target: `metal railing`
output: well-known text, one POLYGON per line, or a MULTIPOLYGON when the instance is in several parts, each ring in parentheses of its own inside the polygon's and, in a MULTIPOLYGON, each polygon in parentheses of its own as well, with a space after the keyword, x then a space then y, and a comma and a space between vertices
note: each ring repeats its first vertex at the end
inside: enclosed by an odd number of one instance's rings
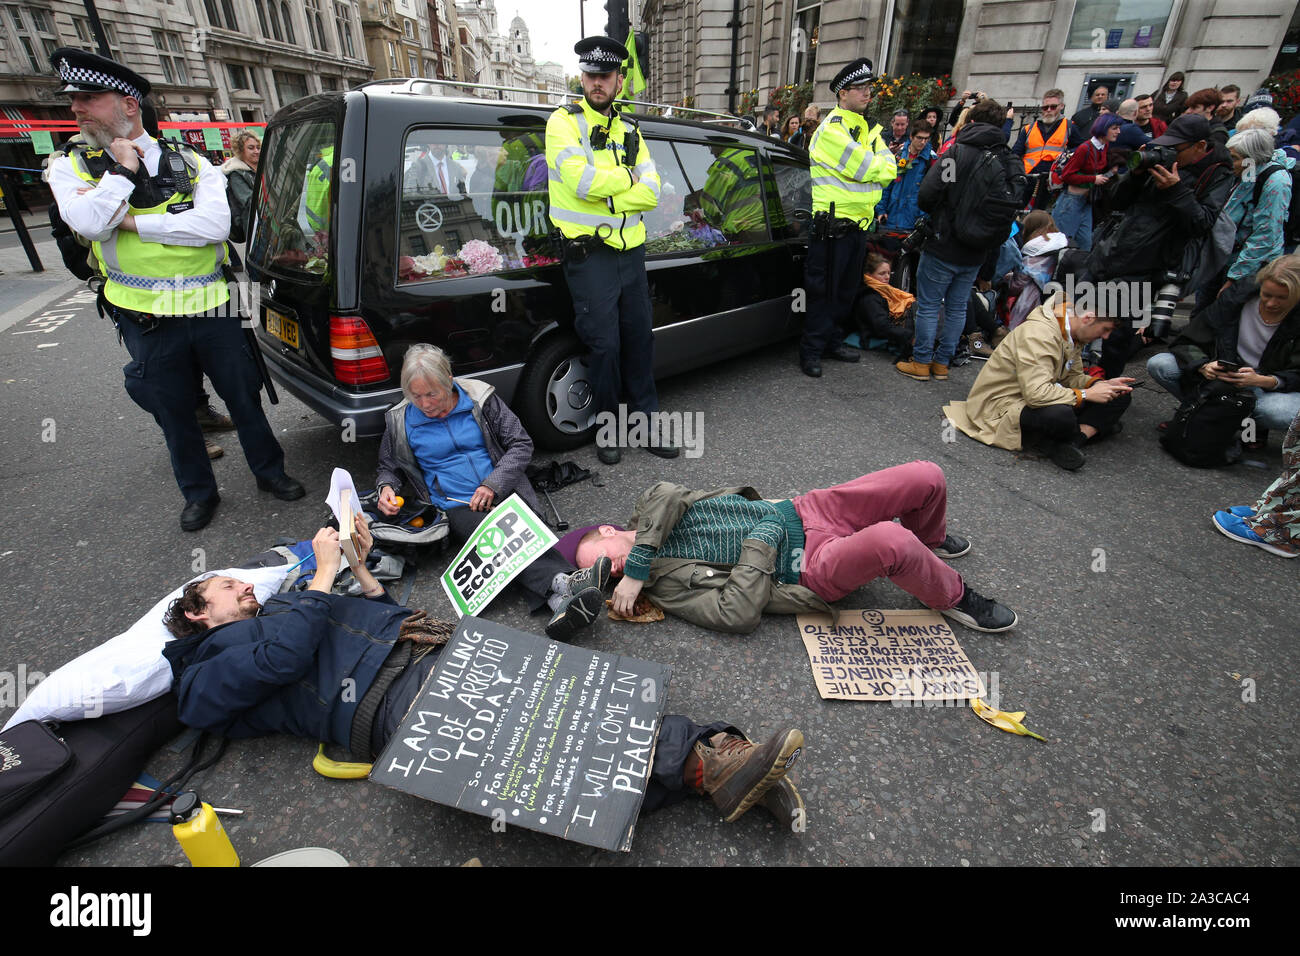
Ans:
MULTIPOLYGON (((561 96, 568 99, 579 99, 582 94, 567 90, 561 91, 478 83, 447 79, 414 77, 408 78, 393 78, 373 80, 360 85, 357 89, 378 86, 406 86, 414 93, 422 92, 417 87, 451 86, 460 88, 489 90, 502 94, 508 92, 517 92, 540 97, 561 96)), ((620 98, 618 102, 626 105, 664 110, 667 118, 693 118, 689 116, 679 117, 682 113, 695 114, 714 118, 700 121, 736 124, 742 129, 754 131, 754 124, 747 118, 726 113, 676 105, 630 100, 620 98)))

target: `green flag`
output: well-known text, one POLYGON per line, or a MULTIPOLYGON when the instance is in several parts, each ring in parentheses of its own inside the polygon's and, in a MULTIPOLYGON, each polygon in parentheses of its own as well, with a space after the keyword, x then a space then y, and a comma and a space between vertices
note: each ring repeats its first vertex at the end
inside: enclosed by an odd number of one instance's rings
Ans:
POLYGON ((646 89, 646 81, 637 54, 634 31, 630 29, 625 46, 629 52, 629 57, 623 64, 627 74, 627 87, 633 96, 637 96, 646 89))

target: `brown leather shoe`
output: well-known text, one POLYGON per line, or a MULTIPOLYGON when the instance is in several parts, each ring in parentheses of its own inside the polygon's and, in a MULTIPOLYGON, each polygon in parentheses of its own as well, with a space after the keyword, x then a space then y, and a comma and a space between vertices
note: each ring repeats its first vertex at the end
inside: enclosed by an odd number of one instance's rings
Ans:
POLYGON ((901 373, 918 381, 929 382, 931 375, 931 366, 928 364, 923 364, 911 361, 901 361, 895 364, 895 368, 901 373))
POLYGON ((232 430, 235 426, 230 418, 215 409, 213 405, 209 404, 196 410, 196 419, 204 431, 215 431, 232 430))
POLYGON ((765 793, 781 779, 798 758, 803 746, 803 734, 797 729, 785 729, 763 744, 756 746, 744 738, 724 733, 715 734, 707 743, 700 741, 695 744, 694 752, 702 764, 702 791, 709 795, 727 822, 733 822, 764 797, 765 793))
POLYGON ((936 381, 946 381, 949 376, 949 366, 935 362, 931 362, 929 368, 931 373, 936 381))
POLYGON ((803 799, 796 786, 796 782, 791 774, 787 774, 767 790, 760 802, 763 807, 776 818, 778 826, 787 828, 793 832, 805 832, 807 823, 806 809, 803 799))
POLYGON ((223 456, 225 450, 218 444, 205 436, 204 440, 207 454, 210 460, 214 460, 223 456))

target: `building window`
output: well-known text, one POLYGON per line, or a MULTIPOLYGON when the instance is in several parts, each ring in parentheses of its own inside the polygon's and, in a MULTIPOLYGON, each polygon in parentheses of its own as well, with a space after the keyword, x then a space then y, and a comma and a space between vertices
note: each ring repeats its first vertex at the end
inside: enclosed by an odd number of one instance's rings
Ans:
POLYGON ((795 10, 791 35, 791 46, 793 55, 790 75, 794 83, 812 82, 814 78, 817 49, 819 41, 820 11, 821 5, 820 0, 798 0, 795 10))
POLYGON ((322 92, 333 92, 339 90, 339 79, 336 77, 321 77, 321 86, 322 92))
POLYGON ((225 21, 227 28, 233 31, 238 31, 239 27, 233 6, 232 0, 222 0, 222 7, 225 17, 225 21))
POLYGON ((413 77, 418 77, 420 74, 418 62, 418 58, 413 54, 408 53, 407 57, 408 61, 408 76, 413 77))
POLYGON ((1066 43, 1066 48, 1100 51, 1107 49, 1159 48, 1166 29, 1174 0, 1077 0, 1066 43))
POLYGON ((326 33, 320 11, 320 0, 306 0, 306 19, 310 38, 314 48, 328 52, 329 48, 326 33))
POLYGON ((886 72, 895 76, 904 76, 915 72, 925 76, 941 76, 952 72, 963 13, 963 0, 934 0, 924 3, 919 0, 895 0, 889 35, 889 48, 885 63, 886 72))
POLYGON ((409 19, 404 19, 403 24, 405 35, 409 38, 414 38, 414 29, 413 22, 409 19))
POLYGON ((308 95, 306 77, 302 74, 284 71, 274 70, 273 76, 281 106, 285 105, 308 95))
POLYGON ((263 24, 264 36, 283 42, 284 37, 282 33, 275 0, 258 0, 259 18, 262 13, 262 8, 265 7, 265 20, 263 24), (270 34, 265 33, 265 23, 269 23, 271 30, 270 34))
POLYGON ((336 25, 340 46, 340 53, 345 53, 347 57, 352 58, 356 57, 353 41, 351 14, 350 8, 341 2, 335 2, 336 25))
POLYGON ((238 23, 233 9, 232 0, 204 0, 204 7, 211 25, 217 27, 225 27, 233 31, 238 31, 238 23))
POLYGON ((287 2, 281 1, 280 6, 283 22, 286 42, 292 44, 296 44, 296 39, 293 27, 291 12, 287 2))
POLYGON ((72 21, 79 40, 84 43, 88 43, 93 42, 87 18, 72 16, 72 21))
POLYGON ((176 85, 189 85, 190 79, 184 53, 184 47, 178 34, 154 30, 153 36, 166 82, 176 85))

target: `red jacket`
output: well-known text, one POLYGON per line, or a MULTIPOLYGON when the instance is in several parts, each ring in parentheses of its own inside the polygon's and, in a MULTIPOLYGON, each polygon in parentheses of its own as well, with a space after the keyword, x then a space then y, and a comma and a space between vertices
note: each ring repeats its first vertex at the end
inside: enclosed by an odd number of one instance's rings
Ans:
POLYGON ((1061 179, 1066 185, 1081 186, 1094 186, 1096 175, 1107 172, 1108 166, 1108 144, 1099 151, 1089 139, 1076 149, 1068 161, 1061 175, 1061 179))

